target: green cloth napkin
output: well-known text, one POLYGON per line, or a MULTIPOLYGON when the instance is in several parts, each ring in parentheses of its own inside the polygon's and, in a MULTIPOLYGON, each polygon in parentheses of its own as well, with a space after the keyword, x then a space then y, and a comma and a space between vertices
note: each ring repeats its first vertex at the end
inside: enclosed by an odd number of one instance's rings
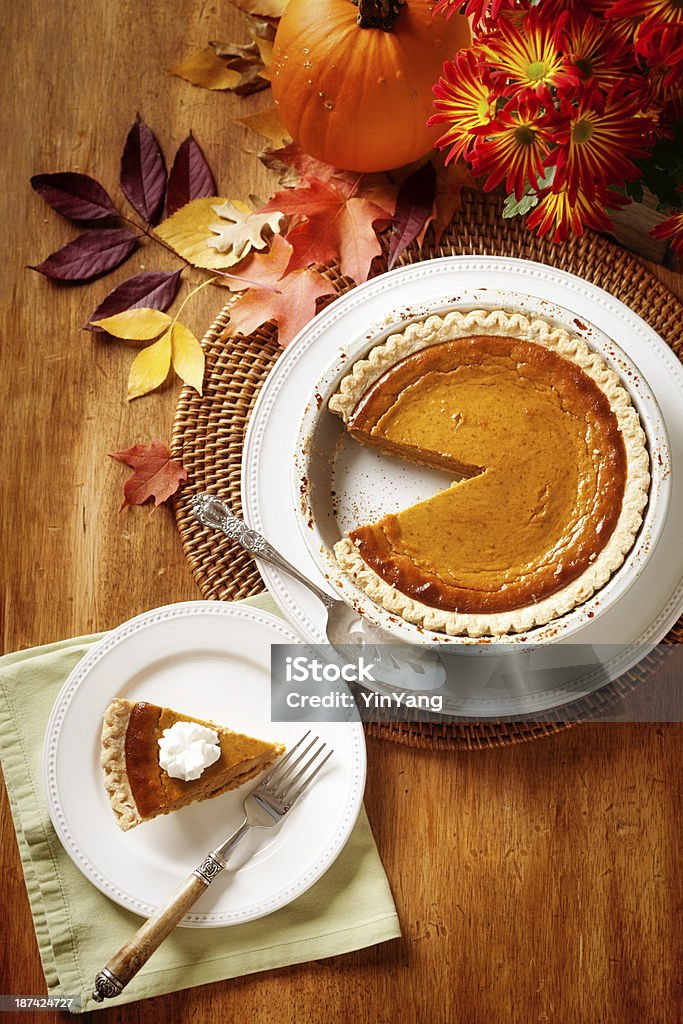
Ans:
MULTIPOLYGON (((393 901, 364 809, 344 849, 323 877, 293 903, 260 920, 221 929, 176 929, 118 999, 99 1004, 91 1000, 93 978, 110 957, 139 927, 141 919, 113 903, 86 880, 63 849, 51 824, 43 791, 42 758, 44 731, 52 705, 70 671, 100 637, 90 635, 0 657, 0 754, 49 995, 80 997, 80 1010, 92 1010, 251 973, 345 953, 400 936, 400 928, 393 901)), ((271 612, 276 610, 271 598, 264 594, 246 602, 271 612)))

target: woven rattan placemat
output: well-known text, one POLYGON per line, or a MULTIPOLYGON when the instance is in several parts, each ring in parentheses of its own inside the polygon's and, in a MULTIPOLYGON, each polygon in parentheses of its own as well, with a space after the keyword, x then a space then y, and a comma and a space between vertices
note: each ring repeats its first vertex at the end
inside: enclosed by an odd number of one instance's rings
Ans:
MULTIPOLYGON (((207 357, 203 397, 187 386, 182 390, 174 422, 172 452, 188 470, 188 481, 175 502, 176 518, 184 549, 202 594, 208 599, 237 600, 264 590, 256 565, 243 549, 223 536, 207 533, 193 517, 188 500, 195 491, 207 490, 226 499, 236 513, 241 511, 240 478, 243 441, 248 419, 261 386, 279 354, 274 326, 266 325, 248 337, 231 337, 227 307, 209 328, 202 342, 207 357)), ((501 215, 501 199, 466 190, 461 208, 438 248, 429 245, 429 236, 421 254, 413 247, 404 254, 403 263, 439 256, 484 254, 514 256, 550 264, 596 284, 622 300, 651 325, 683 359, 683 304, 633 256, 600 236, 589 233, 558 246, 528 234, 518 219, 504 220, 501 215)), ((617 681, 565 709, 560 722, 410 724, 371 723, 367 727, 370 734, 421 747, 474 749, 522 742, 552 734, 596 715, 622 698, 655 670, 659 659, 656 652, 617 681)), ((353 285, 333 267, 323 271, 340 294, 353 285)), ((683 618, 666 639, 683 642, 683 618)), ((386 262, 378 260, 374 268, 377 275, 386 269, 386 262)))

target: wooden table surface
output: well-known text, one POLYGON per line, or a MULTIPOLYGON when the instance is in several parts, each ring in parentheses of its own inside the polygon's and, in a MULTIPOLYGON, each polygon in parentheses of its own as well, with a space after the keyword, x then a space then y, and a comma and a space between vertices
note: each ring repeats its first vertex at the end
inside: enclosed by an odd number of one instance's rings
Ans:
MULTIPOLYGON (((679 727, 657 725, 592 725, 535 744, 478 753, 428 753, 376 741, 368 742, 367 810, 396 900, 404 938, 356 953, 100 1011, 105 1021, 320 1021, 340 1020, 544 1024, 673 1024, 681 1005, 675 907, 680 868, 679 727)), ((230 5, 191 0, 72 0, 67 4, 27 0, 5 6, 5 151, 6 174, 2 190, 5 249, 2 348, 2 638, 5 652, 107 628, 156 605, 201 597, 184 558, 170 509, 118 511, 125 470, 106 454, 156 436, 169 440, 178 385, 127 405, 124 395, 133 348, 94 336, 79 329, 108 289, 137 270, 174 265, 167 253, 147 245, 113 275, 90 286, 56 287, 28 269, 76 232, 29 190, 28 176, 41 171, 78 170, 92 174, 116 193, 119 151, 137 110, 156 131, 169 157, 191 128, 202 145, 226 196, 267 195, 274 182, 254 155, 258 142, 230 120, 269 103, 264 95, 243 99, 193 88, 162 70, 211 40, 245 38, 242 21, 230 5)), ((45 990, 12 824, 4 792, 1 806, 2 994, 43 994, 45 990)), ((222 295, 208 288, 186 309, 186 320, 200 336, 221 307, 222 295)), ((659 274, 681 296, 682 280, 660 269, 659 274)))

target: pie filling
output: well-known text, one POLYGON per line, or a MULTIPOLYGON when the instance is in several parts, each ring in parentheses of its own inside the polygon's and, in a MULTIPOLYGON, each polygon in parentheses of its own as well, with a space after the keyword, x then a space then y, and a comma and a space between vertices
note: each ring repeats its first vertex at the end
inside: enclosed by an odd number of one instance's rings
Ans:
POLYGON ((194 722, 198 720, 146 702, 137 702, 132 706, 125 739, 125 763, 131 792, 140 816, 145 818, 176 809, 192 801, 202 800, 226 790, 236 788, 261 771, 280 751, 273 745, 205 723, 218 732, 221 752, 220 758, 206 769, 198 779, 187 781, 172 778, 160 767, 158 740, 164 730, 180 720, 194 722))
POLYGON ((437 495, 369 525, 359 526, 349 534, 364 561, 387 583, 408 596, 434 608, 463 613, 498 613, 535 603, 567 586, 587 569, 607 543, 619 519, 627 478, 627 456, 617 417, 601 388, 578 366, 544 345, 505 336, 480 336, 442 342, 423 349, 395 364, 369 389, 357 405, 347 426, 358 442, 450 473, 453 482, 437 495))

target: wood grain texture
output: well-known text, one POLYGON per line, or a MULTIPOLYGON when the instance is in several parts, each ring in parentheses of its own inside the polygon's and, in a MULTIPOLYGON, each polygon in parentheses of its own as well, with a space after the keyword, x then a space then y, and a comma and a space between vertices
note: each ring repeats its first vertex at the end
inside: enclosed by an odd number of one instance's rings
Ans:
MULTIPOLYGON (((681 869, 679 810, 680 729, 673 726, 591 725, 533 745, 467 754, 435 753, 370 741, 367 808, 403 923, 404 939, 364 951, 101 1011, 103 1022, 174 1021, 326 1022, 333 1020, 542 1024, 674 1024, 681 1005, 676 901, 681 869)), ((40 171, 78 170, 95 175, 117 196, 118 159, 125 135, 138 110, 157 133, 169 159, 191 127, 210 160, 223 195, 268 194, 272 180, 253 154, 259 140, 229 120, 269 104, 268 94, 245 99, 198 90, 162 71, 211 39, 237 38, 242 18, 229 6, 189 0, 26 2, 5 6, 5 34, 11 45, 2 66, 11 128, 5 132, 4 263, 2 306, 2 510, 0 543, 3 649, 12 650, 109 627, 158 604, 200 597, 183 557, 170 511, 118 510, 125 471, 106 454, 156 436, 169 439, 178 385, 128 405, 123 396, 134 347, 93 337, 79 329, 111 286, 138 270, 174 266, 168 254, 146 245, 113 275, 88 287, 58 288, 26 269, 78 233, 31 192, 27 178, 40 171)), ((4 902, 0 992, 39 994, 45 989, 5 794, 0 807, 0 882, 4 902)), ((224 297, 208 288, 186 310, 187 323, 201 334, 214 318, 224 297)), ((654 267, 654 271, 682 296, 681 278, 654 267)))

